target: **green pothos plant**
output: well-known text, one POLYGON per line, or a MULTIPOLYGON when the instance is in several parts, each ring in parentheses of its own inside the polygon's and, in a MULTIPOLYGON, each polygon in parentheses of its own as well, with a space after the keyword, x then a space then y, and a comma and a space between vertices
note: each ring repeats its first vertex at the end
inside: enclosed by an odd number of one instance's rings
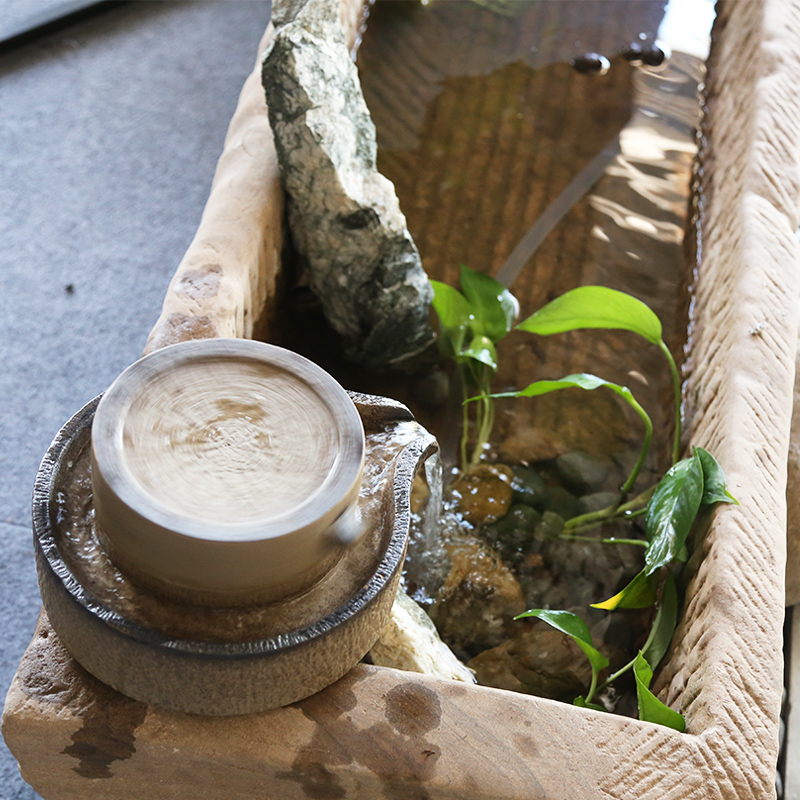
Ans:
POLYGON ((497 344, 512 328, 518 304, 506 288, 490 277, 461 266, 461 291, 434 280, 434 307, 440 323, 440 347, 456 362, 464 390, 461 470, 468 471, 479 462, 491 434, 495 399, 533 397, 568 389, 591 391, 603 388, 618 395, 636 411, 644 426, 643 444, 633 469, 619 490, 616 501, 607 508, 566 520, 560 539, 632 544, 643 548, 644 564, 639 573, 617 594, 592 606, 609 611, 657 607, 650 632, 641 650, 627 664, 601 681, 601 673, 609 667, 609 661, 594 645, 586 622, 577 615, 565 610, 530 609, 516 618, 538 618, 572 638, 588 659, 593 674, 586 694, 575 699, 576 706, 605 710, 594 698, 623 674, 633 671, 640 718, 682 731, 686 725, 682 716, 662 703, 649 688, 653 673, 666 653, 677 624, 679 605, 675 574, 688 557, 686 541, 700 511, 716 503, 738 503, 727 489, 723 469, 707 450, 694 446, 691 456, 679 460, 681 443, 680 380, 676 363, 663 340, 661 321, 646 304, 623 292, 600 286, 581 286, 557 298, 517 325, 515 329, 542 336, 587 329, 614 329, 634 332, 661 350, 667 361, 673 385, 675 413, 672 465, 658 483, 628 500, 647 456, 654 429, 649 416, 627 387, 615 384, 589 373, 572 374, 556 380, 539 380, 518 391, 492 395, 490 385, 497 368, 497 344), (586 535, 609 522, 644 517, 644 538, 606 538, 586 535), (475 429, 474 446, 469 452, 470 427, 475 429))

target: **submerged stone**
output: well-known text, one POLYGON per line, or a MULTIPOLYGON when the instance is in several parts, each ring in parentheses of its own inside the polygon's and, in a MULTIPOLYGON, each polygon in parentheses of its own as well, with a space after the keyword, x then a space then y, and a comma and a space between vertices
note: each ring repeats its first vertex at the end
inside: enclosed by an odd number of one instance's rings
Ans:
POLYGON ((468 667, 473 670, 480 684, 555 699, 564 699, 570 701, 577 695, 585 692, 591 678, 591 668, 587 660, 569 637, 543 625, 530 629, 521 629, 513 638, 490 650, 485 651, 468 662, 468 667))
POLYGON ((576 451, 559 456, 556 460, 556 466, 560 476, 566 485, 580 492, 590 488, 596 487, 602 483, 608 475, 610 468, 609 460, 594 457, 584 452, 576 451))
POLYGON ((321 301, 327 319, 344 340, 349 357, 367 365, 381 366, 419 351, 433 339, 428 314, 432 291, 415 245, 407 229, 392 183, 377 171, 375 129, 361 91, 356 67, 352 60, 338 16, 340 4, 335 0, 296 0, 279 5, 272 17, 277 31, 265 53, 262 76, 288 209, 292 238, 301 257, 305 280, 321 301))
POLYGON ((457 502, 457 509, 467 521, 475 525, 494 521, 505 515, 510 507, 513 493, 511 484, 512 473, 510 468, 502 465, 481 464, 474 468, 455 483, 452 490, 457 502))
POLYGON ((565 488, 561 486, 549 487, 545 490, 542 508, 546 511, 554 512, 562 517, 566 520, 578 515, 580 511, 580 505, 576 497, 565 488))
POLYGON ((586 514, 600 511, 613 506, 619 502, 620 494, 613 492, 598 492, 586 495, 579 498, 580 514, 586 514))
POLYGON ((494 647, 508 637, 513 617, 525 611, 525 603, 520 586, 513 574, 492 550, 473 537, 461 537, 447 547, 452 561, 451 569, 445 583, 428 612, 443 639, 458 653, 474 654, 488 647, 494 647))
POLYGON ((564 517, 553 511, 548 510, 544 512, 541 520, 534 530, 534 536, 537 541, 544 541, 552 539, 557 539, 563 531, 564 521, 564 517))
POLYGON ((514 503, 521 503, 542 510, 544 498, 545 482, 538 472, 530 468, 518 466, 512 467, 513 474, 512 485, 514 503))

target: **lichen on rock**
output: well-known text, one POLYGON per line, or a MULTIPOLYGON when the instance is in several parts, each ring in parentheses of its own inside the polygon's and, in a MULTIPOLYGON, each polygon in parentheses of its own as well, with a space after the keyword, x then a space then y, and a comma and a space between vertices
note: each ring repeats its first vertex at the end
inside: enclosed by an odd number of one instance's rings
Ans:
POLYGON ((337 0, 294 0, 277 5, 272 17, 278 29, 264 56, 262 75, 283 185, 287 196, 288 216, 293 240, 304 266, 305 278, 321 302, 328 321, 343 338, 350 357, 374 367, 398 360, 423 348, 433 339, 427 311, 433 294, 416 247, 408 231, 392 183, 377 171, 375 129, 361 91, 357 70, 351 58, 339 18, 337 0))

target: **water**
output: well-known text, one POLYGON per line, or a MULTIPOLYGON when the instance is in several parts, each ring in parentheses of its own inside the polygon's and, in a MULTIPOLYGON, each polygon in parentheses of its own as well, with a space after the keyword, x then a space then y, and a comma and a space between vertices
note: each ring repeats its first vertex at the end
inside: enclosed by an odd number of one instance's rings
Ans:
MULTIPOLYGON (((632 293, 651 306, 662 320, 665 341, 678 359, 686 338, 691 276, 685 232, 689 227, 692 174, 713 5, 708 1, 634 2, 618 0, 509 3, 379 0, 372 8, 357 60, 366 98, 377 127, 380 169, 395 183, 401 205, 430 277, 457 285, 460 263, 499 277, 519 299, 523 318, 575 285, 600 284, 632 293)), ((444 637, 488 685, 570 699, 587 677, 572 668, 575 657, 539 625, 511 621, 512 615, 532 605, 580 610, 614 662, 638 642, 645 622, 585 609, 610 594, 640 568, 641 552, 635 547, 561 542, 546 535, 546 515, 570 516, 619 486, 636 457, 642 433, 639 421, 610 394, 564 392, 541 398, 499 404, 487 459, 509 470, 510 477, 486 476, 505 514, 480 520, 465 509, 464 492, 445 492, 438 533, 431 532, 439 501, 433 498, 412 537, 406 583, 427 606, 444 637), (603 465, 601 479, 578 485, 561 462, 573 453, 603 465), (551 500, 533 499, 520 490, 519 469, 529 468, 551 500), (550 664, 542 663, 542 650, 550 652, 550 664)), ((543 339, 513 332, 500 344, 495 392, 519 388, 534 380, 586 370, 630 387, 653 419, 657 437, 637 488, 653 484, 668 463, 671 438, 671 384, 662 354, 630 333, 582 332, 543 339)), ((459 391, 451 374, 431 355, 399 377, 384 379, 345 371, 346 386, 397 396, 440 438, 446 475, 454 464, 460 425, 459 391)), ((634 525, 603 534, 635 537, 643 532, 634 525)))

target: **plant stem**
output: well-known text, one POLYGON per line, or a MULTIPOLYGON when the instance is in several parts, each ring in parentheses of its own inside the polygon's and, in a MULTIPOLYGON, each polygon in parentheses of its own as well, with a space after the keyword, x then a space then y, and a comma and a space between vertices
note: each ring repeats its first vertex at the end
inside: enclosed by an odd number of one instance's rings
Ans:
POLYGON ((460 456, 461 470, 462 474, 466 473, 468 464, 467 456, 467 452, 469 433, 469 406, 468 402, 467 369, 460 363, 458 369, 462 387, 462 395, 463 399, 462 408, 462 434, 460 444, 460 456))
POLYGON ((643 540, 612 537, 606 538, 598 538, 579 535, 565 535, 561 534, 558 538, 565 541, 580 541, 609 544, 629 544, 647 547, 649 542, 643 540))
POLYGON ((592 677, 590 686, 586 696, 585 701, 587 704, 590 703, 596 691, 599 673, 593 666, 592 669, 592 677))
POLYGON ((598 691, 601 691, 611 684, 615 680, 630 670, 633 666, 635 662, 635 658, 611 675, 598 687, 598 691))
POLYGON ((616 504, 596 512, 592 512, 569 519, 564 523, 564 530, 588 530, 606 521, 618 519, 628 519, 638 516, 647 510, 641 507, 646 505, 656 487, 654 485, 623 505, 616 504))
POLYGON ((681 381, 676 364, 670 351, 662 339, 659 342, 659 347, 667 359, 669 364, 672 378, 675 409, 675 433, 673 447, 672 461, 673 465, 679 461, 682 430, 681 409, 681 381))
POLYGON ((485 368, 479 376, 474 375, 478 390, 477 403, 476 439, 469 465, 470 469, 476 466, 480 461, 484 449, 490 437, 494 422, 494 400, 491 396, 491 372, 485 368))
POLYGON ((645 436, 643 445, 641 449, 640 454, 628 478, 620 489, 620 494, 624 498, 632 488, 637 478, 646 458, 652 438, 653 430, 652 422, 649 416, 642 406, 631 395, 628 402, 640 416, 644 423, 645 427, 645 436))
MULTIPOLYGON (((636 658, 634 658, 616 672, 608 677, 599 688, 601 691, 622 675, 631 669, 635 662, 636 658)), ((640 649, 642 653, 647 652, 655 636, 656 630, 655 625, 653 625, 644 644, 640 649)))

